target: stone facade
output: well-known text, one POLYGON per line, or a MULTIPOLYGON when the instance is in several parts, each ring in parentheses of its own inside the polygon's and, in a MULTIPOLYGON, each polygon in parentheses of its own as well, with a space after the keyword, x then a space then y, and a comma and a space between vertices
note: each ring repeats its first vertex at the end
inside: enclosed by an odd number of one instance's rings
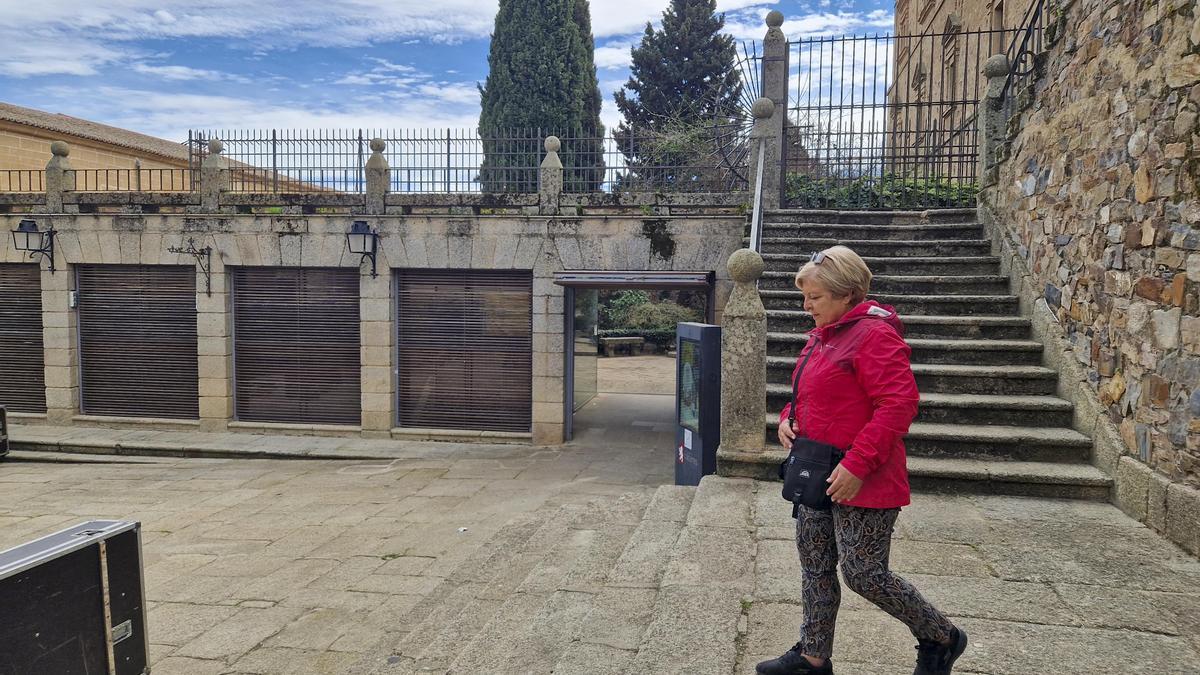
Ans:
MULTIPOLYGON (((212 296, 205 294, 205 276, 197 269, 197 324, 200 382, 200 430, 267 430, 286 433, 359 434, 368 437, 411 437, 411 432, 396 428, 393 268, 526 269, 533 271, 533 427, 529 435, 465 432, 423 433, 424 438, 511 440, 530 439, 544 445, 563 441, 563 288, 553 283, 553 273, 560 270, 716 270, 718 318, 731 284, 724 262, 741 244, 745 218, 736 212, 728 215, 653 216, 653 228, 637 208, 622 215, 551 217, 536 215, 485 216, 415 215, 410 216, 102 213, 33 215, 43 228, 52 224, 57 232, 55 274, 42 262, 42 290, 48 412, 44 419, 53 424, 114 424, 118 420, 80 417, 75 312, 68 303, 73 284, 72 264, 194 264, 189 256, 168 252, 169 247, 183 247, 191 237, 197 247, 212 246, 212 296), (361 265, 360 321, 362 380, 361 429, 240 423, 233 420, 232 324, 227 269, 235 266, 358 267, 359 257, 348 252, 345 235, 351 220, 366 218, 379 231, 378 278, 371 278, 369 262, 361 265), (666 250, 660 244, 664 234, 676 244, 666 250)), ((0 263, 26 262, 8 234, 26 214, 0 214, 0 263)), ((161 427, 196 427, 196 422, 171 423, 162 420, 127 420, 134 425, 161 427)), ((18 415, 19 422, 37 423, 39 416, 18 415)))
POLYGON ((1042 56, 1032 92, 1013 92, 1020 106, 1000 142, 999 161, 988 174, 990 185, 981 196, 981 209, 994 226, 996 238, 1053 322, 1049 329, 1061 332, 1098 413, 1097 429, 1115 424, 1119 457, 1104 457, 1098 438, 1099 463, 1118 480, 1119 504, 1162 531, 1168 522, 1156 523, 1155 510, 1168 509, 1172 490, 1194 497, 1200 484, 1200 196, 1197 192, 1196 152, 1200 144, 1200 21, 1194 3, 1151 3, 1114 0, 1077 0, 1059 5, 1050 34, 1057 37, 1042 56))

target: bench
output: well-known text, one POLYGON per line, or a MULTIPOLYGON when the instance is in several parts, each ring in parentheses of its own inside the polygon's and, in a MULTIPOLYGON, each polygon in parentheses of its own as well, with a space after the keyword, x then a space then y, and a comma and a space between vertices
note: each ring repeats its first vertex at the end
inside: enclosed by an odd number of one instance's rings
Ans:
POLYGON ((606 356, 612 356, 623 350, 630 355, 640 352, 645 341, 642 337, 602 337, 600 340, 601 353, 606 356))

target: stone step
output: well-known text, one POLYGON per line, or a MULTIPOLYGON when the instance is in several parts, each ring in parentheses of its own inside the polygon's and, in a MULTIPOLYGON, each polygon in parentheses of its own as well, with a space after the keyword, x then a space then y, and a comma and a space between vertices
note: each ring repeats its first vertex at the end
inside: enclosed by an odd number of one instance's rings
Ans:
MULTIPOLYGON (((995 295, 1002 296, 1009 294, 1009 281, 1007 277, 996 275, 922 276, 911 275, 905 276, 878 275, 871 280, 871 290, 873 295, 915 295, 919 296, 934 295, 995 295)), ((760 290, 795 290, 795 274, 791 272, 779 272, 769 271, 764 273, 759 283, 760 290)))
MULTIPOLYGON (((1043 348, 1042 343, 1030 340, 990 340, 907 338, 906 342, 912 350, 911 359, 914 363, 974 365, 1041 365, 1043 348)), ((807 342, 807 335, 802 333, 787 333, 767 332, 767 352, 769 356, 796 356, 807 342)))
MULTIPOLYGON (((1031 333, 1030 319, 1013 316, 957 316, 905 315, 901 314, 901 318, 905 326, 905 338, 910 339, 934 339, 938 338, 961 339, 995 339, 1018 340, 1027 339, 1031 333)), ((772 332, 785 333, 807 332, 815 326, 810 313, 800 310, 769 310, 767 312, 768 330, 772 332)))
POLYGON ((960 223, 905 225, 892 224, 882 225, 838 223, 818 223, 802 221, 787 221, 779 218, 763 223, 763 236, 775 238, 790 237, 815 238, 842 240, 906 240, 911 241, 965 239, 979 239, 985 236, 982 224, 966 222, 960 223))
MULTIPOLYGON (((937 423, 922 421, 919 414, 905 437, 905 445, 909 456, 934 457, 953 457, 973 459, 1085 463, 1091 458, 1092 439, 1068 427, 1018 426, 1014 424, 997 424, 937 423)), ((769 446, 778 446, 779 409, 772 408, 765 418, 765 434, 769 446)))
POLYGON ((557 674, 624 674, 635 657, 645 631, 651 621, 660 586, 673 549, 686 523, 697 488, 668 485, 658 488, 644 514, 617 561, 608 572, 604 585, 595 596, 584 620, 587 630, 583 631, 566 647, 552 671, 557 674))
MULTIPOLYGON (((995 256, 931 256, 929 257, 864 257, 863 260, 874 274, 902 276, 913 275, 991 275, 998 274, 1000 270, 1000 259, 995 256)), ((795 272, 810 259, 810 254, 767 253, 763 255, 766 271, 795 272)))
POLYGON ((800 221, 818 223, 871 224, 884 224, 907 225, 949 223, 975 223, 977 215, 975 208, 948 208, 917 211, 885 210, 778 209, 764 212, 763 223, 774 222, 800 221))
POLYGON ((742 599, 753 591, 753 558, 755 549, 751 508, 755 486, 754 482, 708 475, 701 481, 687 516, 686 525, 672 549, 650 620, 627 673, 685 673, 697 675, 728 675, 736 666, 742 599))
MULTIPOLYGON (((1018 461, 1003 461, 939 457, 910 457, 907 462, 910 485, 913 490, 961 494, 992 494, 1049 498, 1077 499, 1107 502, 1110 498, 1112 479, 1090 464, 1018 461)), ((786 453, 776 445, 761 453, 718 453, 718 473, 723 476, 734 476, 776 481, 779 463, 786 458, 786 453)))
POLYGON ((460 621, 447 627, 434 642, 437 649, 427 648, 417 660, 422 671, 473 673, 515 673, 550 672, 561 654, 583 629, 595 595, 602 587, 612 566, 625 548, 636 524, 641 521, 650 499, 645 493, 630 493, 616 498, 600 498, 578 510, 571 507, 570 525, 557 541, 549 542, 540 559, 511 592, 490 588, 481 588, 480 600, 493 600, 497 603, 464 608, 460 621), (477 611, 482 607, 493 611, 477 611))
MULTIPOLYGON (((840 244, 849 247, 861 256, 915 257, 948 256, 985 256, 991 254, 991 241, 987 239, 909 240, 841 240, 829 238, 805 237, 771 237, 763 236, 760 251, 766 254, 798 254, 807 255, 840 244)), ((747 237, 745 244, 750 245, 747 237)))
MULTIPOLYGON (((893 306, 903 317, 911 315, 966 316, 999 316, 1016 314, 1020 305, 1016 295, 896 295, 872 293, 868 297, 882 304, 893 306)), ((767 310, 799 310, 803 308, 803 296, 799 290, 761 290, 760 295, 767 310)))
MULTIPOLYGON (((982 395, 947 393, 922 393, 916 421, 932 423, 974 425, 1071 427, 1073 420, 1073 406, 1069 401, 1053 396, 1028 396, 982 395)), ((791 401, 792 391, 789 384, 768 384, 767 410, 780 411, 791 401)))
MULTIPOLYGON (((1005 395, 1054 395, 1057 389, 1057 372, 1052 369, 1038 366, 954 365, 913 363, 912 368, 920 392, 943 393, 1005 395)), ((767 356, 767 379, 769 384, 788 384, 796 362, 795 357, 767 356)))

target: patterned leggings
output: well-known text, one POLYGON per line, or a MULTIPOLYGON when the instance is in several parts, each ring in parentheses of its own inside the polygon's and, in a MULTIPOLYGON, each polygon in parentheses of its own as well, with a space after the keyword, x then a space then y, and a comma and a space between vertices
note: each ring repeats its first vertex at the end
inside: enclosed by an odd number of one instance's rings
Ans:
POLYGON ((954 625, 911 585, 888 569, 891 537, 899 509, 874 509, 834 505, 831 512, 819 511, 800 506, 797 521, 796 540, 803 571, 802 591, 805 614, 799 642, 804 654, 820 658, 830 658, 832 651, 835 625, 840 602, 840 589, 836 569, 839 559, 846 583, 851 589, 907 625, 919 640, 947 641, 954 625))

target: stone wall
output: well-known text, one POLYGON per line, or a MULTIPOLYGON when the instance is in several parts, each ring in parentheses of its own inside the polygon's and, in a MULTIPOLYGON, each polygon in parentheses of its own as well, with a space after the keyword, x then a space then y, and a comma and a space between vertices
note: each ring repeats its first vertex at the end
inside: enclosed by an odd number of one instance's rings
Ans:
MULTIPOLYGON (((994 226, 1001 248, 1013 253, 1013 260, 1066 341, 1101 419, 1084 425, 1111 423, 1119 431, 1118 450, 1125 457, 1098 462, 1120 479, 1125 472, 1153 473, 1154 482, 1200 487, 1200 214, 1196 154, 1200 146, 1200 26, 1194 2, 1156 2, 1117 0, 1073 0, 1051 7, 1054 39, 1041 57, 1032 95, 1013 92, 1023 106, 1009 125, 991 185, 980 196, 981 215, 994 226)), ((1146 518, 1145 490, 1138 515, 1146 518)), ((1150 510, 1155 509, 1154 489, 1150 489, 1150 510)))
MULTIPOLYGON (((404 429, 394 429, 396 397, 393 345, 393 268, 527 269, 533 271, 533 418, 532 441, 557 444, 563 437, 563 288, 553 283, 553 273, 560 270, 658 270, 717 271, 717 320, 730 288, 725 262, 741 245, 745 220, 741 214, 648 217, 634 214, 573 217, 519 216, 400 216, 205 214, 34 214, 41 228, 51 225, 57 230, 55 274, 41 262, 48 412, 44 419, 54 424, 113 424, 115 420, 93 420, 79 417, 78 360, 69 292, 73 287, 72 264, 194 264, 192 257, 167 251, 194 238, 196 247, 213 247, 212 296, 206 295, 204 275, 197 269, 198 352, 200 360, 200 429, 254 429, 302 433, 359 433, 371 437, 406 436, 404 429), (345 236, 352 219, 364 219, 380 231, 378 278, 371 278, 369 263, 361 264, 362 430, 239 424, 232 420, 232 328, 226 268, 236 266, 360 267, 359 257, 348 253, 345 236)), ((26 214, 0 214, 0 263, 27 262, 8 234, 26 214)), ((445 433, 433 437, 497 439, 504 434, 445 433)), ((163 421, 131 420, 133 424, 164 426, 163 421)), ((37 417, 19 416, 26 424, 40 421, 37 417)))

